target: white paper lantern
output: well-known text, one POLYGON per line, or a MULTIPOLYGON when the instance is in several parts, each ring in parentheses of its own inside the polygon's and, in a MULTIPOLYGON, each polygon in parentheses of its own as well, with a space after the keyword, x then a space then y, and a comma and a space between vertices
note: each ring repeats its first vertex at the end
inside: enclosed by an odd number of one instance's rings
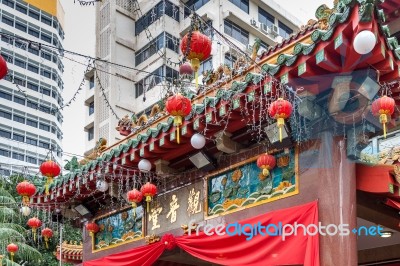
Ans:
POLYGON ((138 167, 140 171, 150 171, 152 167, 151 162, 146 159, 141 159, 138 164, 138 167))
POLYGON ((109 186, 109 185, 106 181, 100 180, 96 182, 96 189, 102 192, 104 192, 108 190, 109 186))
POLYGON ((205 146, 206 140, 204 136, 198 133, 195 133, 191 138, 191 144, 194 148, 198 149, 202 149, 205 146))
POLYGON ((23 206, 22 208, 21 206, 20 212, 23 214, 21 215, 28 216, 31 214, 31 208, 27 206, 23 206))
POLYGON ((357 53, 363 55, 371 52, 374 48, 376 44, 376 37, 374 33, 368 30, 364 30, 364 31, 359 32, 356 36, 353 43, 354 48, 357 53))

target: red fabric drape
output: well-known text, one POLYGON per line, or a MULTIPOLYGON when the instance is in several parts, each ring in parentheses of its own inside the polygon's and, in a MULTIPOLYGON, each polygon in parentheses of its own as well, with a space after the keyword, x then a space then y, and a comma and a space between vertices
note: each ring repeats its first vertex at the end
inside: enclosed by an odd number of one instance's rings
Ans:
MULTIPOLYGON (((217 264, 233 266, 250 266, 283 265, 300 264, 308 266, 319 266, 319 238, 318 234, 313 236, 309 235, 304 236, 302 229, 299 229, 297 235, 290 235, 283 241, 281 236, 265 236, 258 234, 254 236, 251 240, 246 240, 247 236, 243 235, 230 236, 226 234, 222 236, 216 235, 208 236, 201 232, 197 235, 193 234, 189 236, 174 237, 170 235, 165 235, 160 242, 152 245, 136 248, 122 253, 116 254, 97 260, 85 262, 83 266, 114 266, 133 265, 148 266, 155 262, 165 249, 174 247, 175 245, 197 258, 217 264)), ((318 225, 318 212, 317 201, 303 205, 264 214, 237 222, 241 225, 248 224, 257 224, 265 226, 271 224, 278 225, 293 224, 297 223, 306 226, 310 224, 318 225)), ((269 232, 274 232, 272 226, 269 232)))

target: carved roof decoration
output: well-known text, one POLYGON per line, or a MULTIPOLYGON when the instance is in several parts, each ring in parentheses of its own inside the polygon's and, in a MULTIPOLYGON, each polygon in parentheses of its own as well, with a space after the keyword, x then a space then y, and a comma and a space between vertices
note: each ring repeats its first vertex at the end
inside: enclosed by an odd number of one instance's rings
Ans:
MULTIPOLYGON (((82 243, 77 244, 77 241, 68 243, 67 241, 64 241, 61 246, 62 261, 67 262, 79 263, 82 262, 83 258, 83 247, 82 243)), ((59 261, 60 259, 60 246, 57 246, 57 250, 54 255, 56 256, 59 261)))

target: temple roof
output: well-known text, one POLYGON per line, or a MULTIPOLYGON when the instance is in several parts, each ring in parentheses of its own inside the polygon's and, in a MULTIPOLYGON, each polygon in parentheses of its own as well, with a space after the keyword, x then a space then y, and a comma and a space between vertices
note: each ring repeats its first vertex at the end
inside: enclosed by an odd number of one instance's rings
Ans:
MULTIPOLYGON (((360 1, 342 0, 338 2, 333 10, 322 5, 317 11, 318 22, 312 21, 300 31, 274 47, 268 49, 255 64, 249 66, 231 79, 211 84, 206 92, 201 95, 186 95, 192 99, 192 112, 185 119, 182 129, 181 144, 177 144, 173 123, 174 119, 167 115, 162 115, 146 124, 137 131, 102 152, 100 156, 81 167, 55 180, 51 187, 53 193, 48 197, 44 195, 44 188, 38 190, 34 203, 40 203, 53 200, 62 201, 72 196, 77 187, 92 186, 95 181, 94 173, 103 167, 105 162, 134 168, 142 157, 154 162, 159 159, 170 161, 181 157, 193 151, 189 138, 196 132, 204 130, 207 123, 207 136, 212 136, 223 129, 233 132, 246 128, 246 121, 243 121, 240 107, 255 100, 254 96, 271 77, 279 79, 282 84, 289 84, 295 79, 305 89, 317 95, 319 89, 314 87, 315 77, 326 74, 341 73, 372 67, 379 70, 379 78, 381 82, 388 82, 398 80, 400 76, 399 64, 400 60, 400 49, 396 38, 391 37, 388 29, 385 25, 385 12, 393 12, 392 5, 371 6, 370 1, 360 1), (352 41, 356 32, 368 29, 377 34, 377 45, 368 57, 357 54, 352 46, 352 41), (233 110, 228 119, 229 126, 222 125, 217 120, 226 115, 227 110, 233 110)), ((392 95, 399 104, 400 101, 398 94, 400 90, 395 88, 392 95)), ((399 0, 389 0, 390 3, 397 3, 399 0)), ((108 170, 115 170, 114 166, 108 170)))
MULTIPOLYGON (((82 243, 78 244, 76 243, 78 242, 71 243, 73 242, 69 243, 66 241, 62 243, 61 248, 62 257, 62 261, 67 262, 79 263, 82 262, 83 258, 83 247, 82 243)), ((56 256, 59 261, 60 259, 60 246, 57 246, 57 250, 54 255, 56 256)))

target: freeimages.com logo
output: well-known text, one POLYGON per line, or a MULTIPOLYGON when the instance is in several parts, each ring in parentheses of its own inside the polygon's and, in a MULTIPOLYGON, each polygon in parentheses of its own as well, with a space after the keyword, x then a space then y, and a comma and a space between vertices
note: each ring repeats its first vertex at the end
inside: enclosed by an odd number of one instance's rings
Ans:
POLYGON ((338 225, 334 224, 322 225, 320 221, 318 225, 314 224, 303 225, 296 222, 293 224, 284 224, 280 222, 263 225, 259 222, 255 224, 247 224, 231 223, 226 225, 224 224, 219 224, 215 226, 210 224, 194 226, 194 221, 189 222, 188 234, 190 235, 195 231, 197 236, 201 230, 207 236, 217 235, 221 236, 226 235, 232 236, 239 235, 239 236, 244 235, 247 241, 251 240, 253 237, 258 235, 263 236, 281 237, 282 241, 284 241, 290 236, 305 235, 313 236, 319 234, 323 236, 329 235, 330 236, 336 235, 347 236, 351 234, 371 236, 381 236, 383 229, 380 225, 367 227, 363 226, 351 229, 349 224, 340 224, 338 225))

